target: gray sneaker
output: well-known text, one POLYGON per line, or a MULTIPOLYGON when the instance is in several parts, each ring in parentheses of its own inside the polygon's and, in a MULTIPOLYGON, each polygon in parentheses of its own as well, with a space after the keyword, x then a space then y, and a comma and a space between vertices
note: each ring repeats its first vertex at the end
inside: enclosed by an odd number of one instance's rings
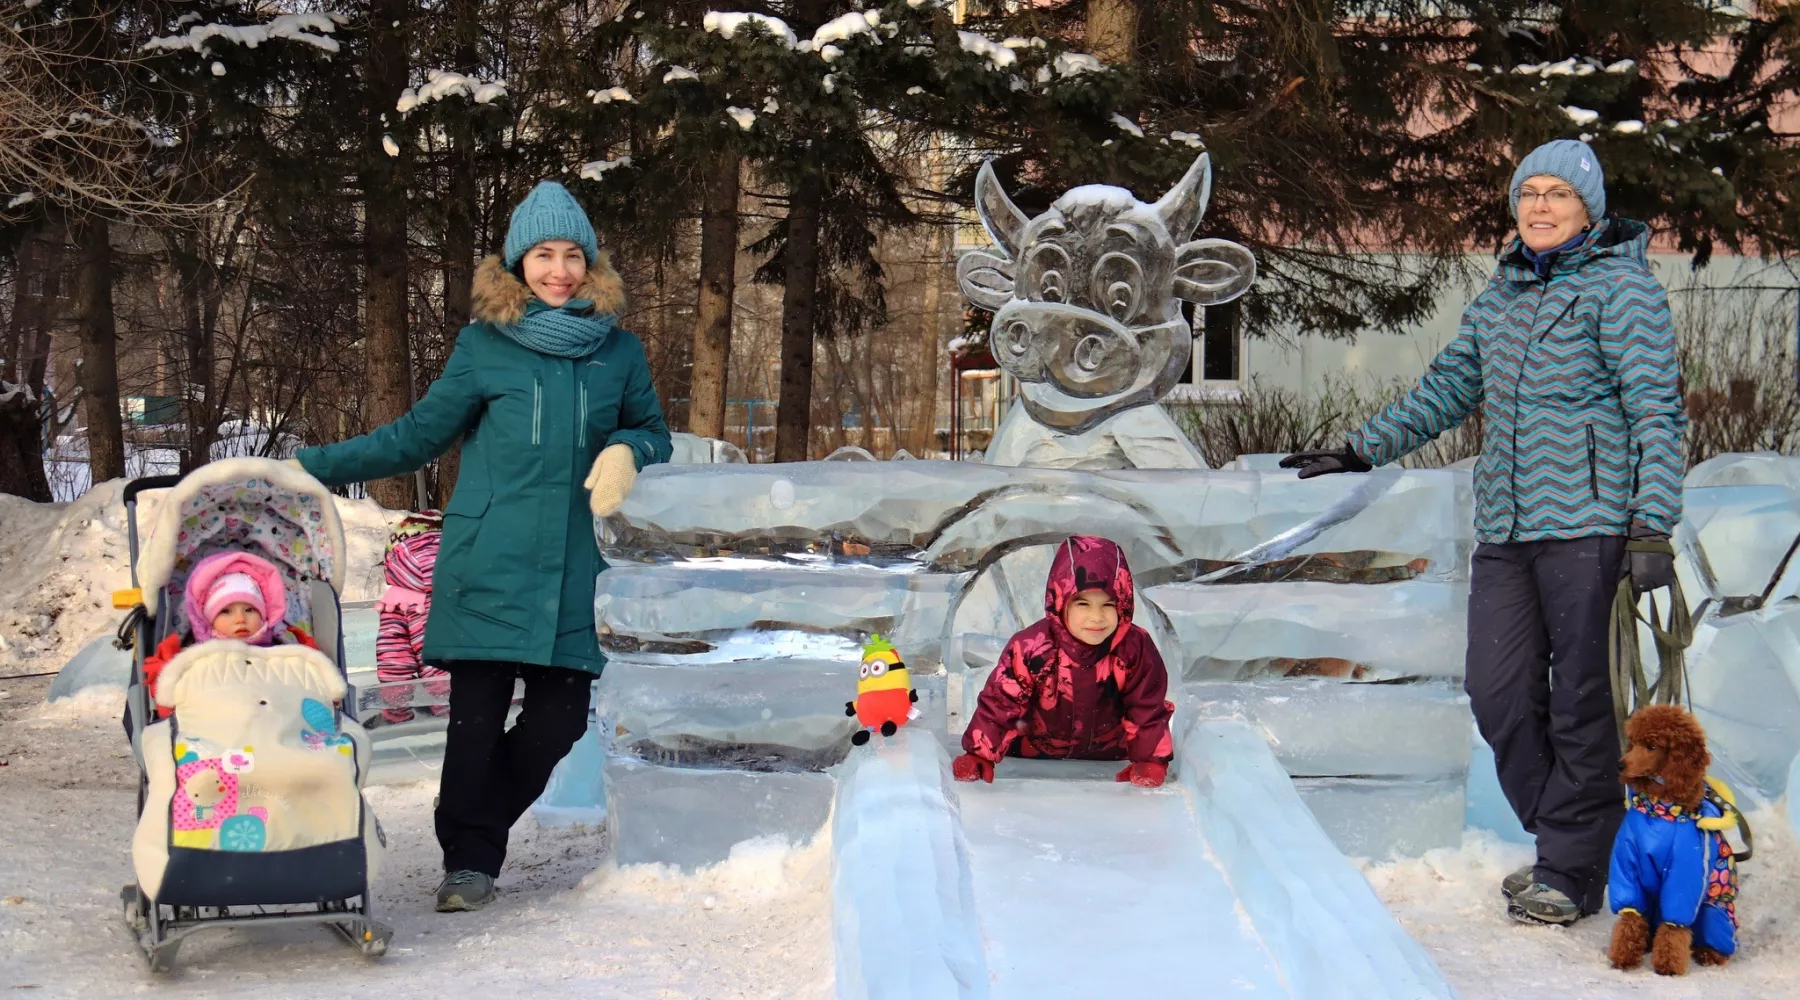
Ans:
POLYGON ((1582 914, 1577 904, 1562 892, 1542 883, 1535 883, 1509 900, 1507 911, 1509 917, 1519 922, 1562 926, 1572 924, 1581 918, 1582 914))
POLYGON ((1510 900, 1529 889, 1535 880, 1534 866, 1529 864, 1510 873, 1503 878, 1501 885, 1502 893, 1505 898, 1510 900))
POLYGON ((472 911, 480 909, 495 899, 494 879, 484 873, 470 870, 460 870, 448 874, 438 888, 436 907, 438 912, 472 911))

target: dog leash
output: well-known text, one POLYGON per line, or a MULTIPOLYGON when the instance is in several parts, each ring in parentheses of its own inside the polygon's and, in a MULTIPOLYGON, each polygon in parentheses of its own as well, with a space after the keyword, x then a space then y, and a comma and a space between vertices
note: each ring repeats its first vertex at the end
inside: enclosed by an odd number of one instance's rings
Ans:
MULTIPOLYGON (((1636 709, 1651 704, 1681 704, 1689 699, 1684 653, 1694 639, 1691 615, 1678 578, 1669 584, 1670 605, 1668 626, 1665 630, 1656 601, 1652 596, 1649 618, 1644 617, 1628 573, 1619 582, 1609 626, 1609 661, 1616 728, 1622 751, 1626 746, 1626 722, 1636 709), (1655 684, 1650 683, 1644 669, 1637 626, 1641 624, 1649 628, 1655 643, 1659 669, 1655 684)), ((1653 552, 1673 555, 1674 550, 1669 540, 1628 540, 1626 552, 1653 552)))
POLYGON ((1704 778, 1705 783, 1704 798, 1714 804, 1723 814, 1719 817, 1704 817, 1696 820, 1697 827, 1702 830, 1722 834, 1735 826, 1739 830, 1744 842, 1743 852, 1733 854, 1733 861, 1740 863, 1749 861, 1753 856, 1753 835, 1747 819, 1735 803, 1735 797, 1727 785, 1709 775, 1704 778))

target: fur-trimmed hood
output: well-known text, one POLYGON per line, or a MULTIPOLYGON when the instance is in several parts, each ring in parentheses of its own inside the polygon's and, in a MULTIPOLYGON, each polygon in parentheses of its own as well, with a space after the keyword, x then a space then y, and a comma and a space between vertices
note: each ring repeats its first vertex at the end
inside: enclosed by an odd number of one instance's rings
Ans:
MULTIPOLYGON (((534 295, 525 284, 505 267, 500 257, 491 255, 478 264, 473 282, 470 310, 475 320, 508 326, 518 324, 534 295)), ((623 280, 612 267, 606 254, 602 252, 589 267, 586 277, 573 297, 593 301, 596 313, 617 315, 625 306, 623 280)))

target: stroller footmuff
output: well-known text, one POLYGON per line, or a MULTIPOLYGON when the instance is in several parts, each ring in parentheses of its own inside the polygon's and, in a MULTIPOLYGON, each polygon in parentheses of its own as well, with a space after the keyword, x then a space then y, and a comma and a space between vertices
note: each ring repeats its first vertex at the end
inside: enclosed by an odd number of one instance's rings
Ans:
POLYGON ((136 649, 127 725, 142 769, 139 819, 131 847, 137 882, 122 891, 128 920, 156 971, 168 970, 183 939, 199 929, 270 924, 325 924, 370 955, 383 954, 392 931, 372 916, 372 886, 386 841, 361 792, 371 759, 367 734, 342 707, 347 693, 335 586, 344 547, 332 498, 315 479, 265 459, 233 459, 203 467, 176 483, 163 479, 129 483, 125 496, 131 532, 135 592, 131 628, 136 649), (152 689, 144 670, 145 653, 168 635, 192 633, 179 599, 187 576, 206 555, 223 550, 251 551, 271 561, 287 577, 286 620, 315 635, 319 649, 303 644, 256 645, 215 638, 183 649, 162 666, 152 689), (136 495, 144 489, 172 487, 141 555, 137 546, 136 495))

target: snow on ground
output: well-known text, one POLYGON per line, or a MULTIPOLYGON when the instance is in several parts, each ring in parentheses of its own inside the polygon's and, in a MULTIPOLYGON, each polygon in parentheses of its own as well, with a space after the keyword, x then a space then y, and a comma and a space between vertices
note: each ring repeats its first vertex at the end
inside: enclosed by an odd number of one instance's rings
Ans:
POLYGON ((1739 953, 1728 966, 1719 969, 1693 967, 1685 978, 1660 977, 1645 965, 1628 973, 1612 970, 1605 955, 1614 919, 1608 912, 1564 929, 1522 926, 1506 917, 1498 886, 1504 875, 1533 859, 1530 848, 1503 842, 1484 831, 1468 831, 1460 848, 1435 850, 1418 859, 1362 866, 1365 875, 1404 927, 1426 948, 1464 1000, 1515 1000, 1527 997, 1580 998, 1584 1000, 1651 998, 1662 1000, 1764 1000, 1797 995, 1800 985, 1800 851, 1784 812, 1770 808, 1750 815, 1756 856, 1740 868, 1739 953))
POLYGON ((715 869, 685 876, 650 867, 614 869, 602 831, 540 828, 528 818, 516 828, 498 903, 479 913, 442 915, 431 911, 431 896, 441 872, 429 816, 434 788, 421 784, 375 788, 368 793, 392 845, 377 893, 378 912, 397 929, 387 957, 366 960, 323 929, 216 931, 186 941, 172 976, 152 977, 123 923, 117 890, 132 879, 128 844, 135 821, 136 774, 118 725, 121 694, 95 691, 51 706, 23 707, 13 697, 0 701, 0 770, 7 806, 0 815, 0 990, 29 990, 32 998, 109 997, 177 990, 187 998, 378 996, 386 1000, 507 995, 594 1000, 768 998, 822 1000, 831 994, 828 846, 823 838, 803 850, 752 842, 715 869))
MULTIPOLYGON (((41 504, 0 493, 0 605, 0 675, 57 670, 89 640, 115 630, 123 613, 111 608, 111 592, 130 586, 126 519, 121 497, 125 480, 113 480, 91 490, 72 502, 41 504)), ((374 599, 383 587, 380 560, 390 526, 399 517, 368 500, 337 499, 337 506, 344 524, 348 553, 343 598, 348 601, 374 599)), ((140 495, 139 528, 150 524, 161 490, 140 495)))

